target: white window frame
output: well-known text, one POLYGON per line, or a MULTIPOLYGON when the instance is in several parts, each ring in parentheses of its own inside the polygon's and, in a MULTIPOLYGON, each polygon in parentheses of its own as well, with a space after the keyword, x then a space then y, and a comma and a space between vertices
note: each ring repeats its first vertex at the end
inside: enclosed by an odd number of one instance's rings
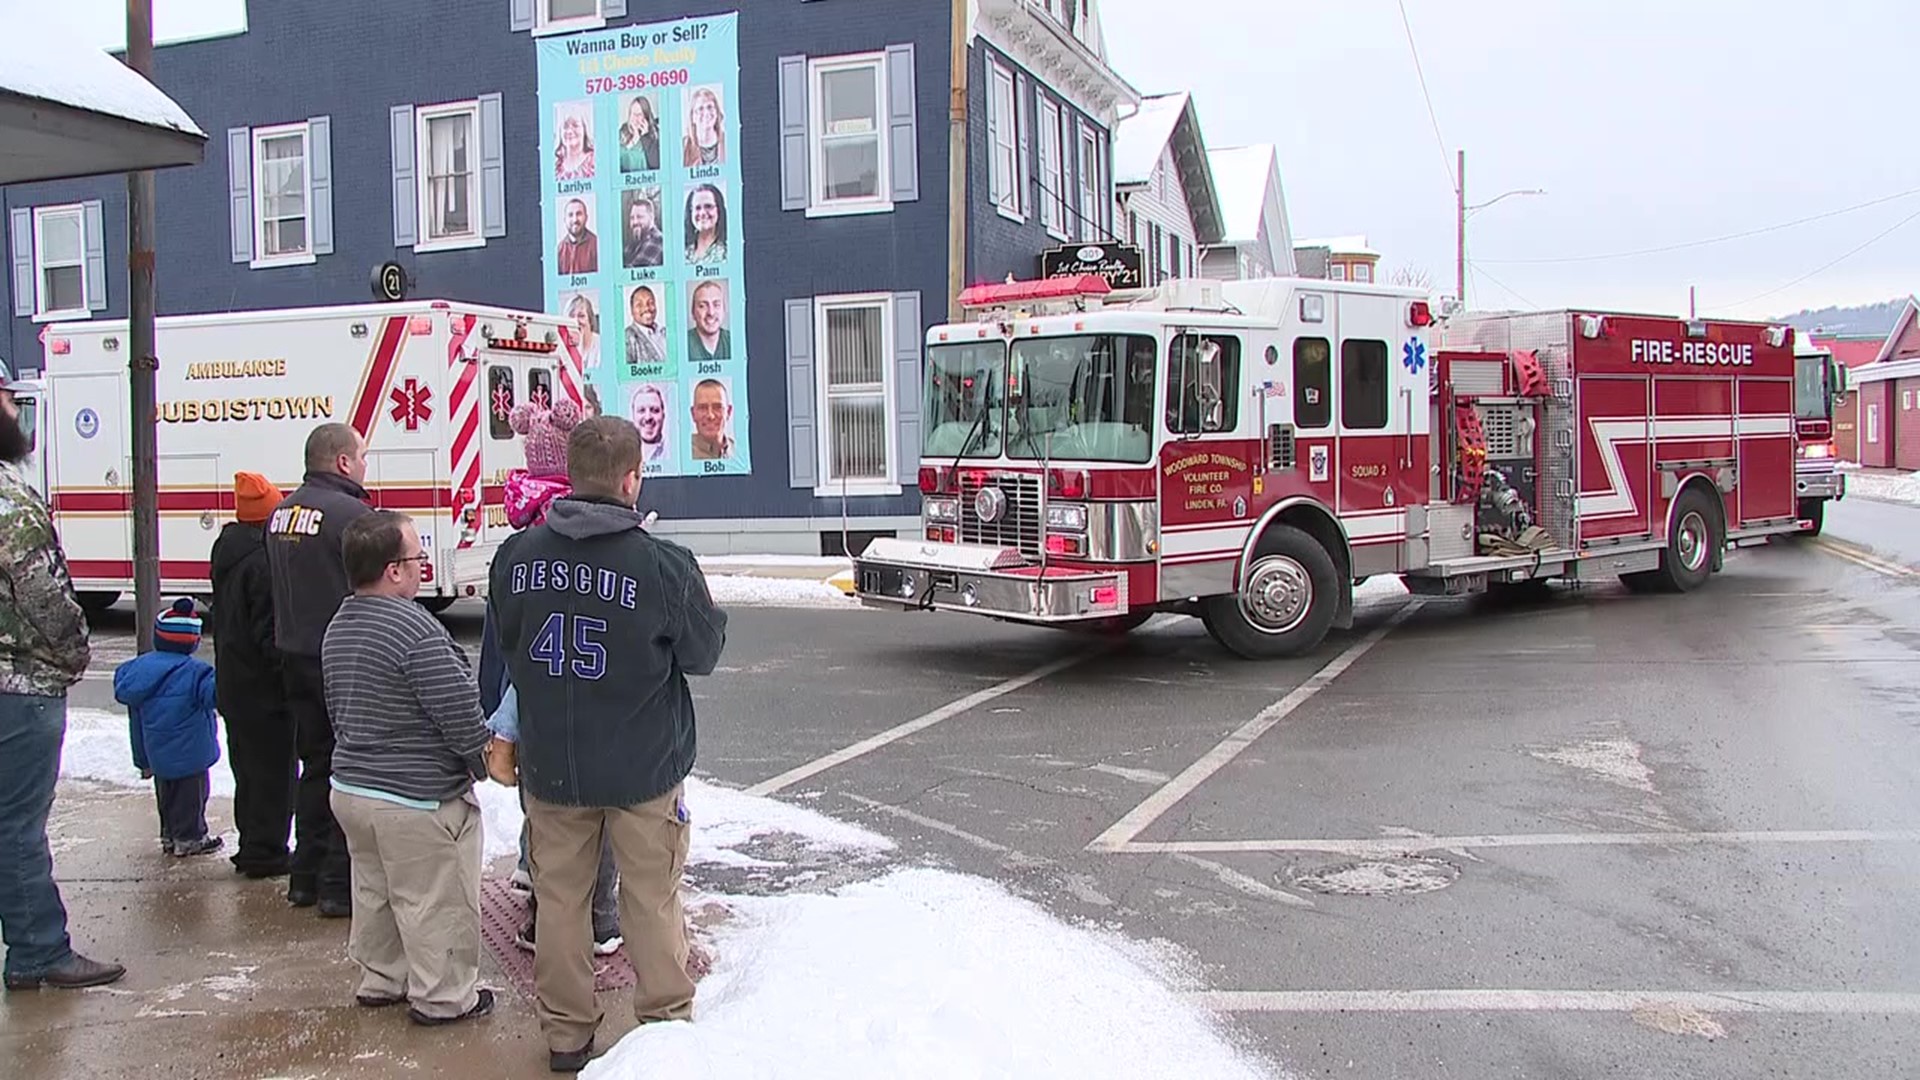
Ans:
POLYGON ((1066 229, 1067 205, 1064 125, 1065 109, 1048 94, 1039 94, 1039 146, 1042 190, 1040 194, 1041 220, 1048 235, 1063 242, 1069 240, 1066 229), (1049 150, 1049 135, 1053 144, 1049 150))
POLYGON ((1019 175, 1020 177, 1018 86, 1012 71, 990 58, 988 63, 989 161, 989 197, 999 215, 1010 220, 1024 223, 1025 218, 1020 209, 1019 175), (1004 87, 1005 103, 1001 104, 1000 95, 1004 87))
MULTIPOLYGON (((827 313, 834 309, 879 307, 881 318, 882 377, 879 385, 884 404, 885 480, 850 480, 843 489, 848 496, 900 495, 903 489, 895 480, 901 448, 897 445, 899 417, 896 381, 896 365, 893 359, 894 326, 893 293, 883 292, 815 296, 813 316, 814 328, 816 414, 819 418, 816 454, 819 480, 814 490, 817 497, 838 497, 843 490, 839 479, 833 474, 831 390, 829 383, 831 367, 827 313)), ((874 392, 870 385, 856 390, 841 390, 844 396, 870 396, 874 392)))
POLYGON ((415 175, 416 195, 415 252, 431 252, 485 247, 483 192, 480 175, 481 140, 479 103, 477 99, 415 107, 415 175), (469 200, 472 235, 438 239, 430 239, 430 200, 431 194, 429 120, 465 115, 470 121, 469 155, 469 200))
POLYGON ((33 208, 33 234, 34 314, 31 321, 38 322, 90 318, 92 313, 87 287, 87 252, 89 238, 86 234, 86 218, 84 204, 72 203, 33 208), (45 305, 45 270, 67 267, 64 262, 50 266, 44 262, 45 245, 43 237, 45 219, 72 216, 78 224, 80 237, 79 256, 73 266, 80 270, 80 307, 68 309, 48 309, 45 305))
POLYGON ((251 205, 254 256, 249 267, 256 269, 286 266, 314 264, 318 260, 314 251, 311 124, 305 120, 296 123, 252 128, 251 133, 251 205), (264 159, 261 148, 266 141, 298 134, 302 148, 303 205, 305 209, 306 237, 305 251, 295 254, 268 257, 264 255, 266 233, 264 211, 267 202, 264 180, 264 159))
POLYGON ((1336 262, 1329 265, 1329 279, 1336 281, 1344 281, 1348 280, 1348 269, 1345 263, 1336 262))
POLYGON ((887 69, 887 56, 883 51, 808 59, 808 142, 810 189, 806 217, 816 217, 889 212, 895 208, 891 195, 891 125, 889 119, 890 88, 887 69), (825 73, 871 67, 874 73, 878 156, 877 189, 874 196, 861 198, 831 198, 825 192, 825 129, 823 79, 825 73))
POLYGON ((1868 403, 1866 410, 1866 441, 1871 444, 1876 444, 1880 443, 1879 432, 1879 412, 1878 403, 1868 403))
POLYGON ((595 13, 591 16, 584 16, 555 19, 550 15, 552 0, 534 0, 535 23, 531 32, 534 37, 605 28, 606 22, 599 3, 595 3, 595 13))
POLYGON ((1353 268, 1353 280, 1362 283, 1373 283, 1373 269, 1371 265, 1363 262, 1355 264, 1353 268))
POLYGON ((1099 242, 1102 218, 1099 204, 1098 138, 1093 127, 1083 121, 1078 124, 1075 139, 1077 170, 1077 192, 1078 198, 1077 217, 1079 222, 1078 237, 1082 242, 1099 242))

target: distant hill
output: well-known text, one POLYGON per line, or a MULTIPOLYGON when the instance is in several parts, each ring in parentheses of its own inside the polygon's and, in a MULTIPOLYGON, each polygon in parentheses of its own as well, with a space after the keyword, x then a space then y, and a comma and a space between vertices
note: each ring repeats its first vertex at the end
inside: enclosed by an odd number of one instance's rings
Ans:
POLYGON ((1830 307, 1814 310, 1806 310, 1768 320, 1784 322, 1803 332, 1818 328, 1829 334, 1886 336, 1908 301, 1903 297, 1875 304, 1846 307, 1830 307))

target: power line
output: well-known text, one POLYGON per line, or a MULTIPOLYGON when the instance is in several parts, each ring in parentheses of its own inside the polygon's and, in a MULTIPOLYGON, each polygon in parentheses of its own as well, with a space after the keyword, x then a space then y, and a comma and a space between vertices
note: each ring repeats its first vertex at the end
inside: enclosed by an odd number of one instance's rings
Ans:
POLYGON ((1916 211, 1902 220, 1840 256, 1807 273, 1781 286, 1731 304, 1721 305, 1712 310, 1727 310, 1744 306, 1769 297, 1793 287, 1818 275, 1861 252, 1910 223, 1920 218, 1920 211, 1916 211))
POLYGON ((1443 165, 1450 182, 1450 190, 1458 191, 1459 183, 1455 175, 1427 85, 1404 0, 1399 0, 1398 5, 1417 76, 1436 139, 1442 155, 1443 165))
POLYGON ((1501 289, 1521 302, 1526 308, 1534 308, 1538 306, 1494 276, 1486 271, 1476 262, 1469 259, 1468 264, 1469 271, 1483 277, 1492 282, 1501 289))
POLYGON ((1604 254, 1562 257, 1513 259, 1489 259, 1482 262, 1498 265, 1540 264, 1560 264, 1602 261, 1664 253, 1732 241, 1777 231, 1858 211, 1920 194, 1920 187, 1850 206, 1790 221, 1717 237, 1637 250, 1604 254))

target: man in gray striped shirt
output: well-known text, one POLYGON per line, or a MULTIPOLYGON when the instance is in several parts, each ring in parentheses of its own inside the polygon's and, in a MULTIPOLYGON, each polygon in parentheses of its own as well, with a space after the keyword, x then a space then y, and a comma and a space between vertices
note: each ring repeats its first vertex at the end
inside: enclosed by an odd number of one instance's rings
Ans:
POLYGON ((387 510, 356 517, 342 535, 343 559, 353 594, 345 599, 325 631, 321 657, 326 703, 335 731, 330 802, 350 852, 353 908, 348 954, 363 970, 355 1000, 369 1008, 409 1002, 409 1016, 416 1024, 433 1025, 486 1016, 494 1005, 492 990, 478 987, 482 815, 472 784, 486 775, 483 752, 489 738, 468 660, 441 624, 416 603, 425 553, 411 518, 387 510))

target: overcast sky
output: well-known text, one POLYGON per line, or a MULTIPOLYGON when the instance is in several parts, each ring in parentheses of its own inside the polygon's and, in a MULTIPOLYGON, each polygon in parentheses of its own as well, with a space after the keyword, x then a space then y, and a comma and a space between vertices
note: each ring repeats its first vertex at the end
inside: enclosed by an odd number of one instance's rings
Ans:
MULTIPOLYGON (((1100 0, 1110 62, 1143 93, 1191 90, 1209 144, 1275 143, 1296 236, 1364 233, 1389 268, 1408 266, 1431 273, 1436 289, 1451 293, 1455 274, 1453 150, 1465 148, 1470 205, 1514 189, 1545 188, 1547 195, 1510 197, 1468 219, 1469 299, 1477 305, 1576 305, 1683 311, 1691 284, 1705 313, 1760 317, 1828 304, 1879 301, 1920 289, 1920 193, 1750 238, 1631 258, 1588 259, 1762 229, 1920 189, 1920 141, 1913 137, 1920 3, 1915 0, 1506 0, 1404 0, 1440 133, 1427 112, 1397 0, 1100 0), (1821 268, 1895 226, 1897 230, 1827 269, 1821 268)), ((162 38, 237 22, 241 0, 155 0, 157 32, 162 38)), ((120 44, 125 8, 121 0, 69 0, 106 47, 120 44)), ((500 0, 474 0, 477 15, 500 0)))
POLYGON ((1878 301, 1920 290, 1920 217, 1828 270, 1791 284, 1920 211, 1920 191, 1862 210, 1742 240, 1650 256, 1581 262, 1524 263, 1640 250, 1747 232, 1920 188, 1920 144, 1912 121, 1920 80, 1920 4, 1910 0, 1589 0, 1404 0, 1445 151, 1435 135, 1396 0, 1182 0, 1173 19, 1163 0, 1101 0, 1110 62, 1144 94, 1190 89, 1209 145, 1272 142, 1277 148, 1292 225, 1298 237, 1364 233, 1388 266, 1409 265, 1431 272, 1437 289, 1453 292, 1455 237, 1453 150, 1466 149, 1469 205, 1514 189, 1545 188, 1546 196, 1513 196, 1468 218, 1469 298, 1474 304, 1587 305, 1684 312, 1691 284, 1705 313, 1761 317, 1827 304, 1878 301))

